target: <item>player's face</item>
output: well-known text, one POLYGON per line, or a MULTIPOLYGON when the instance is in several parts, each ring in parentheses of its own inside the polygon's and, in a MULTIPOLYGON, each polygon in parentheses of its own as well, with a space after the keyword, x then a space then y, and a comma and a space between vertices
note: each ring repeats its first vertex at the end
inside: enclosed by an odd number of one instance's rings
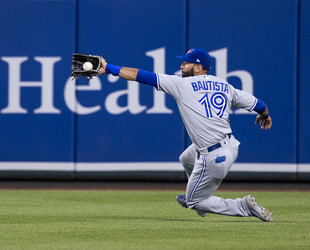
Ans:
POLYGON ((194 76, 194 68, 195 64, 193 63, 188 62, 184 61, 180 68, 181 68, 182 72, 182 76, 183 78, 191 76, 194 76))

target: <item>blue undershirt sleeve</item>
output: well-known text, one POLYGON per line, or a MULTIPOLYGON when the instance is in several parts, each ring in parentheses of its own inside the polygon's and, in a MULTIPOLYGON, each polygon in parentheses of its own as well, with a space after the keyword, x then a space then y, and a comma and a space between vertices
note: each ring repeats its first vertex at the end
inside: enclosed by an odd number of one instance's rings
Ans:
POLYGON ((263 113, 266 109, 266 105, 262 100, 258 99, 257 98, 257 102, 255 108, 254 106, 254 111, 255 111, 260 114, 261 113, 263 113))
POLYGON ((139 69, 136 79, 138 82, 150 85, 157 87, 157 77, 155 73, 147 71, 141 70, 139 69))
POLYGON ((107 64, 106 67, 105 73, 107 74, 111 74, 110 73, 114 75, 114 76, 118 76, 120 71, 122 67, 120 66, 116 66, 111 64, 107 64))

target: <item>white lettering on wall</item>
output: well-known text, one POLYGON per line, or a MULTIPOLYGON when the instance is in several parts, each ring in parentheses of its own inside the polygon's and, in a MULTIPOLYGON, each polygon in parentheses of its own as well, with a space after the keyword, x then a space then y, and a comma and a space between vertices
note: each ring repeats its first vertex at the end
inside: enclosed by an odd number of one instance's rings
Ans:
POLYGON ((67 80, 64 91, 64 96, 65 102, 67 106, 71 111, 81 115, 86 115, 94 113, 100 110, 101 109, 100 105, 98 105, 91 107, 86 107, 80 104, 78 100, 77 99, 77 91, 92 91, 101 90, 101 83, 98 77, 92 78, 89 82, 88 80, 89 85, 85 85, 77 86, 76 83, 76 79, 72 80, 71 77, 67 80))
MULTIPOLYGON (((21 76, 22 72, 21 67, 22 63, 28 61, 28 57, 4 57, 0 59, 8 64, 8 105, 0 111, 3 114, 25 114, 29 111, 21 106, 21 92, 22 88, 32 88, 36 87, 41 89, 41 103, 39 107, 34 110, 34 114, 60 114, 61 110, 57 109, 54 105, 54 64, 61 61, 61 57, 34 57, 34 60, 41 64, 41 81, 22 81, 21 76)), ((150 108, 140 103, 140 84, 131 81, 127 81, 127 88, 109 93, 105 100, 105 108, 108 113, 115 115, 119 115, 125 112, 135 115, 144 112, 147 114, 172 114, 174 111, 166 106, 166 94, 153 88, 153 104, 150 108), (125 98, 127 104, 120 105, 120 98, 125 98)), ((70 77, 65 84, 64 91, 64 100, 69 110, 80 115, 88 115, 100 111, 102 106, 96 105, 88 107, 79 102, 77 93, 80 91, 100 91, 102 88, 100 77, 96 77, 90 80, 88 85, 78 86, 75 81, 70 77)), ((218 50, 212 51, 208 54, 215 58, 216 66, 215 75, 226 80, 230 77, 236 77, 240 79, 242 90, 252 94, 254 89, 254 83, 252 75, 248 72, 244 70, 238 70, 227 72, 228 68, 228 48, 223 48, 218 50)), ((162 47, 157 49, 145 52, 145 56, 153 58, 153 72, 165 74, 166 60, 166 49, 162 47)), ((107 80, 112 83, 116 82, 121 78, 108 75, 107 80)), ((236 114, 250 114, 246 110, 238 109, 233 112, 236 114)), ((175 73, 180 75, 180 69, 175 73)))
POLYGON ((0 111, 3 113, 19 113, 24 114, 29 112, 21 106, 21 96, 20 92, 22 87, 41 87, 41 106, 33 111, 38 114, 50 113, 48 114, 59 114, 62 112, 60 110, 54 107, 53 102, 54 93, 53 88, 54 64, 62 59, 59 57, 35 57, 34 60, 40 62, 42 70, 41 77, 42 81, 21 81, 21 64, 29 59, 27 57, 1 57, 2 60, 8 63, 9 67, 8 82, 8 106, 0 111))
POLYGON ((142 112, 146 109, 147 109, 147 106, 140 105, 139 100, 139 85, 135 82, 131 81, 127 81, 127 89, 115 91, 108 95, 105 101, 105 107, 107 111, 111 114, 117 115, 125 112, 128 111, 132 114, 138 114, 142 112), (118 105, 118 101, 121 96, 125 96, 126 95, 127 97, 127 105, 122 107, 118 105))

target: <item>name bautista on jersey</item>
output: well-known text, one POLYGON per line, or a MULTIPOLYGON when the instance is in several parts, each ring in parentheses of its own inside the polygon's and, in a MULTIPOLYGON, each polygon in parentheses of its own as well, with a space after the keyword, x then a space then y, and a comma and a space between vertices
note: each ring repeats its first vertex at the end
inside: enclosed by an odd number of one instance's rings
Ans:
POLYGON ((215 91, 220 91, 228 94, 229 93, 227 83, 218 82, 212 81, 199 81, 195 82, 192 82, 191 84, 194 91, 206 90, 215 91))

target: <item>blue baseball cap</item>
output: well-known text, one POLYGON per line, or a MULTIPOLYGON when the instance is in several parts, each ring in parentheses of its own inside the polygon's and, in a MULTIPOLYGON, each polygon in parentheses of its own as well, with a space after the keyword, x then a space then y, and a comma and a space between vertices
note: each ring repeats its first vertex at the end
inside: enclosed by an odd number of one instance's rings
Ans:
POLYGON ((205 50, 197 48, 192 48, 184 55, 186 56, 177 56, 177 58, 181 59, 184 61, 185 61, 197 64, 201 64, 205 69, 210 70, 212 65, 212 61, 210 56, 209 55, 205 50))

